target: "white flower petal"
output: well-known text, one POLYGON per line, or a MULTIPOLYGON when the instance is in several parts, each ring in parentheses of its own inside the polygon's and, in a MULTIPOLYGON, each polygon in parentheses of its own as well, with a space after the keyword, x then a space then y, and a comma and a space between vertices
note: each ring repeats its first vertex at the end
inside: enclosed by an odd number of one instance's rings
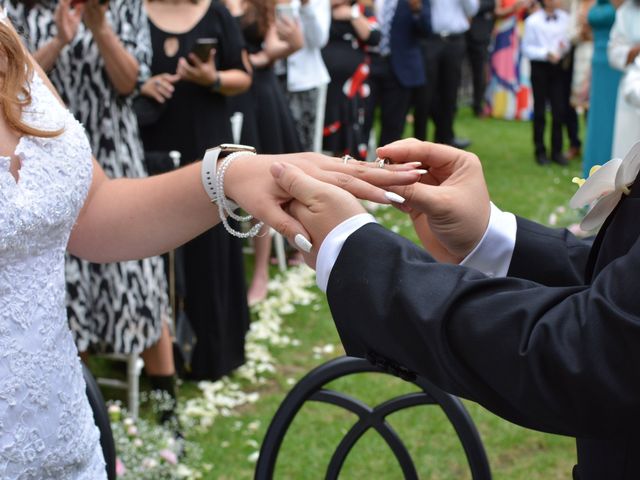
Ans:
POLYGON ((609 161, 588 178, 583 185, 579 188, 571 199, 569 204, 573 208, 579 208, 589 204, 602 196, 615 190, 615 186, 616 176, 622 162, 622 160, 617 158, 609 161))
POLYGON ((617 173, 615 181, 616 189, 621 189, 631 184, 636 178, 640 169, 640 142, 636 142, 631 148, 625 157, 617 173))
POLYGON ((589 231, 599 227, 613 210, 619 201, 623 193, 617 191, 600 199, 594 206, 589 213, 585 216, 580 225, 583 230, 589 231))

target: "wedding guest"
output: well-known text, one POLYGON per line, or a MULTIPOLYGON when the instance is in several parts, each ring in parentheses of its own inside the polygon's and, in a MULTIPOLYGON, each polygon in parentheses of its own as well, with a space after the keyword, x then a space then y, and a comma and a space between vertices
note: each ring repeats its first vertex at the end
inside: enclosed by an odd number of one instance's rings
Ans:
POLYGON ((491 36, 495 22, 495 0, 480 0, 478 10, 475 16, 471 19, 469 30, 465 33, 466 53, 471 69, 473 89, 472 104, 472 109, 475 116, 479 117, 484 115, 485 108, 484 101, 488 74, 487 69, 491 36))
POLYGON ((151 177, 110 179, 91 153, 91 145, 82 124, 64 107, 47 78, 22 45, 12 26, 3 17, 0 23, 1 92, 0 103, 0 240, 0 337, 2 344, 0 359, 0 478, 64 478, 102 480, 107 478, 97 427, 86 395, 81 365, 67 320, 65 305, 64 264, 65 250, 95 263, 113 262, 158 255, 188 241, 220 222, 220 214, 233 234, 225 214, 232 209, 225 197, 236 200, 243 209, 275 226, 302 249, 311 249, 305 229, 281 208, 291 197, 275 184, 268 169, 277 158, 303 165, 306 171, 347 188, 372 201, 387 203, 399 197, 354 177, 347 181, 352 174, 378 185, 402 184, 416 181, 420 175, 412 165, 400 172, 344 162, 312 153, 277 157, 238 152, 232 157, 218 148, 211 150, 203 162, 195 162, 176 171, 151 177), (218 171, 217 157, 223 157, 218 171))
POLYGON ((423 42, 423 51, 426 83, 414 90, 412 101, 414 109, 414 136, 419 139, 426 139, 429 118, 435 123, 435 142, 466 148, 470 143, 467 139, 455 139, 453 127, 457 106, 457 97, 460 83, 463 59, 466 48, 465 35, 469 28, 469 19, 477 13, 479 6, 479 0, 430 0, 432 33, 423 42))
POLYGON ((567 13, 557 7, 558 0, 543 0, 543 8, 533 13, 526 19, 524 35, 522 44, 523 54, 531 61, 531 78, 534 100, 533 137, 535 152, 535 160, 540 165, 545 165, 550 162, 546 149, 544 139, 547 106, 548 102, 551 107, 552 122, 551 135, 551 161, 563 165, 568 165, 567 160, 562 151, 563 145, 562 127, 565 119, 564 107, 566 103, 564 86, 565 76, 561 62, 569 50, 570 45, 568 37, 569 18, 567 13))
POLYGON ((370 93, 366 110, 365 129, 368 135, 372 127, 376 108, 380 106, 380 137, 377 143, 383 145, 403 137, 412 88, 424 85, 425 81, 424 65, 419 43, 419 39, 431 32, 430 7, 430 0, 374 0, 375 14, 379 24, 381 33, 380 43, 377 49, 371 49, 371 60, 369 76, 370 93))
POLYGON ((532 106, 533 102, 530 78, 530 64, 528 59, 522 55, 522 48, 521 44, 525 18, 535 1, 531 0, 498 0, 495 10, 496 23, 493 35, 490 59, 490 75, 486 95, 488 115, 492 117, 510 120, 529 120, 532 115, 532 106))
MULTIPOLYGON (((228 97, 248 90, 252 79, 243 64, 244 42, 236 22, 221 4, 210 0, 190 1, 145 0, 144 6, 148 16, 153 54, 151 77, 142 85, 141 93, 156 100, 162 109, 156 121, 140 129, 146 151, 180 151, 183 165, 197 161, 210 144, 233 143, 229 113, 228 97), (216 39, 216 45, 206 56, 204 61, 192 51, 199 39, 216 39)), ((183 299, 186 316, 197 338, 186 373, 186 378, 216 380, 230 373, 244 363, 245 336, 249 323, 241 239, 230 236, 220 225, 187 242, 180 250, 185 282, 183 299)))
POLYGON ((571 16, 572 20, 570 32, 570 37, 571 41, 574 46, 574 59, 570 101, 572 106, 579 112, 584 112, 585 117, 589 109, 589 103, 591 83, 591 65, 594 47, 593 40, 593 34, 588 21, 588 15, 589 11, 595 3, 595 0, 573 0, 572 5, 571 16))
POLYGON ((640 137, 640 114, 637 108, 627 103, 622 94, 626 87, 627 77, 626 73, 640 52, 640 1, 632 0, 626 0, 616 11, 616 19, 611 31, 608 48, 608 59, 612 68, 625 72, 619 86, 616 107, 612 153, 613 158, 623 158, 629 149, 640 137))
MULTIPOLYGON (((283 163, 272 165, 272 174, 295 198, 288 210, 310 231, 314 247, 305 260, 317 270, 318 285, 326 291, 331 311, 347 354, 366 359, 388 372, 407 380, 422 376, 444 390, 476 402, 505 419, 525 427, 576 438, 578 464, 573 470, 574 480, 635 479, 640 473, 640 444, 636 436, 640 418, 640 375, 636 366, 640 360, 640 303, 637 298, 640 256, 639 190, 640 143, 622 166, 623 189, 633 185, 627 196, 620 191, 604 210, 596 206, 602 220, 611 212, 595 241, 576 239, 568 230, 548 228, 498 209, 490 200, 478 157, 449 147, 407 140, 378 149, 378 155, 399 162, 421 160, 430 173, 418 184, 393 190, 408 199, 400 208, 409 212, 423 248, 379 226, 354 198, 335 187, 310 178, 295 167, 283 163)), ((594 198, 599 195, 596 182, 589 184, 594 198)))
MULTIPOLYGON (((137 84, 148 77, 151 57, 148 26, 141 4, 124 0, 112 0, 105 5, 93 0, 71 6, 70 0, 4 0, 5 8, 24 36, 25 42, 49 77, 68 107, 84 126, 92 148, 102 168, 112 177, 142 177, 147 176, 136 118, 131 106, 131 99, 137 84)), ((66 257, 67 306, 69 322, 78 349, 85 358, 90 351, 109 351, 122 354, 141 353, 153 389, 173 393, 174 366, 171 337, 168 324, 170 318, 164 266, 161 257, 115 263, 95 264, 71 255, 66 257)))
POLYGON ((332 0, 330 36, 327 45, 322 52, 323 59, 329 71, 331 81, 328 87, 326 104, 323 149, 337 156, 348 154, 357 159, 366 160, 368 151, 368 133, 365 129, 367 99, 370 93, 369 79, 371 59, 366 47, 377 46, 380 40, 380 31, 373 15, 373 9, 357 2, 352 4, 349 0, 332 0))
POLYGON ((294 52, 279 62, 284 70, 280 75, 289 106, 294 119, 298 135, 303 151, 320 151, 321 141, 321 131, 316 127, 323 124, 324 101, 320 107, 319 103, 326 94, 326 90, 330 77, 321 54, 321 49, 328 43, 331 18, 331 11, 330 0, 294 0, 290 3, 277 3, 281 5, 289 5, 299 20, 303 38, 303 45, 298 51, 294 52))
MULTIPOLYGON (((276 154, 300 151, 301 147, 294 120, 285 97, 274 70, 274 65, 277 60, 283 59, 302 48, 304 39, 299 23, 290 15, 275 16, 275 0, 225 0, 225 5, 239 22, 253 71, 253 81, 249 92, 232 98, 232 110, 242 112, 244 117, 241 135, 241 142, 256 146, 259 152, 276 154)), ((267 294, 272 240, 267 228, 253 240, 255 255, 253 275, 247 293, 247 300, 250 307, 265 299, 267 294)))
POLYGON ((579 122, 577 109, 573 105, 571 101, 571 96, 573 81, 573 77, 575 62, 575 45, 573 36, 573 26, 576 22, 575 17, 578 14, 574 12, 573 0, 561 0, 559 7, 569 14, 569 28, 568 37, 570 41, 569 45, 569 49, 561 64, 564 72, 564 87, 563 98, 565 102, 564 108, 565 116, 564 122, 569 142, 569 148, 564 155, 567 161, 577 157, 581 154, 581 141, 579 137, 579 122))

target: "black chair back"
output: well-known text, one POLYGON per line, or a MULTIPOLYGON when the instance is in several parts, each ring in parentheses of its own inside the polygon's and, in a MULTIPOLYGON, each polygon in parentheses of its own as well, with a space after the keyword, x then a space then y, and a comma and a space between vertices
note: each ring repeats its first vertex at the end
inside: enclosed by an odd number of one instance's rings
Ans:
POLYGON ((107 474, 108 480, 116 480, 116 452, 113 434, 111 429, 109 416, 103 396, 95 379, 86 365, 82 362, 83 368, 83 373, 86 385, 86 391, 93 413, 95 422, 100 432, 100 441, 106 465, 107 474))

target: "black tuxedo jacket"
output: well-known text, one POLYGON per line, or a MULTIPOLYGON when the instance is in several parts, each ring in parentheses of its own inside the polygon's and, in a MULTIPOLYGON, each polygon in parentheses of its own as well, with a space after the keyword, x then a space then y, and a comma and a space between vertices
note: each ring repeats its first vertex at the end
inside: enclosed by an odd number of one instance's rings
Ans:
POLYGON ((411 88, 423 85, 426 82, 422 51, 420 47, 419 39, 431 33, 431 21, 430 4, 429 0, 423 0, 421 11, 417 14, 412 12, 407 0, 398 0, 395 12, 392 21, 390 33, 390 44, 391 52, 390 61, 391 67, 399 82, 404 88, 411 88))
POLYGON ((377 225, 366 225, 348 238, 331 273, 327 293, 332 312, 347 354, 365 358, 405 378, 420 373, 447 392, 475 401, 508 420, 533 429, 576 437, 578 454, 577 479, 640 479, 640 186, 636 186, 609 217, 593 244, 576 239, 565 230, 552 230, 519 218, 514 255, 507 278, 488 278, 477 271, 463 267, 437 263, 422 249, 377 225))

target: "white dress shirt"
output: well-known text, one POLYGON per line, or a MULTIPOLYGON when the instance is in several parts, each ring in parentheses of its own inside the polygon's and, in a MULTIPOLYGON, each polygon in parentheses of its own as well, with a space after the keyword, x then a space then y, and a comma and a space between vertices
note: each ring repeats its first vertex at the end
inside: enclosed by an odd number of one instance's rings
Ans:
POLYGON ((434 33, 441 35, 460 34, 466 32, 469 28, 469 18, 473 17, 478 12, 479 6, 479 0, 430 0, 432 29, 434 33))
MULTIPOLYGON (((514 249, 517 229, 516 217, 512 213, 502 211, 492 203, 489 223, 482 239, 474 249, 460 264, 464 266, 478 270, 490 277, 505 277, 508 271, 514 249)), ((366 212, 350 218, 335 227, 326 237, 319 250, 316 263, 316 278, 318 287, 326 293, 330 275, 334 265, 347 238, 357 230, 366 224, 375 222, 374 217, 366 212)))
POLYGON ((630 105, 637 109, 640 113, 640 56, 638 56, 628 69, 626 76, 626 81, 622 88, 621 92, 625 101, 630 105))
POLYGON ((302 48, 290 55, 287 59, 287 89, 291 92, 307 91, 329 83, 330 76, 322 58, 321 49, 328 43, 331 20, 331 11, 330 0, 311 0, 303 6, 299 0, 294 0, 290 3, 298 11, 305 43, 302 48))
POLYGON ((524 34, 522 44, 523 55, 533 61, 548 61, 548 55, 551 53, 561 57, 567 53, 570 47, 569 32, 570 23, 569 14, 561 9, 555 9, 554 13, 555 19, 553 20, 547 19, 548 14, 545 10, 540 9, 528 17, 525 22, 524 34))

